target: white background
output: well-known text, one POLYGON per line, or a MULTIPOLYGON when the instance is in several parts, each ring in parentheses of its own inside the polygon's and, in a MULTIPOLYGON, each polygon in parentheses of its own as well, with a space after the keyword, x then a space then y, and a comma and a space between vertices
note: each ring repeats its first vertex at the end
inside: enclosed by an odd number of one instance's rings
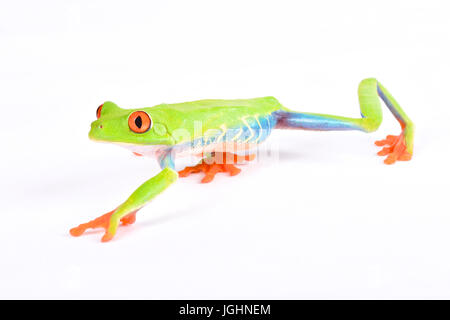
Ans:
POLYGON ((450 8, 447 1, 128 1, 0 1, 0 92, 2 153, 1 161, 0 298, 418 298, 450 298, 449 142, 450 8), (199 184, 200 174, 182 179, 139 213, 136 225, 120 228, 113 242, 101 243, 100 229, 76 239, 67 234, 70 228, 115 208, 141 183, 159 171, 155 160, 135 157, 128 151, 113 145, 93 143, 86 137, 97 106, 108 99, 125 108, 208 98, 247 98, 274 95, 287 107, 297 110, 358 117, 359 113, 356 91, 360 79, 375 76, 390 90, 416 124, 416 140, 414 160, 385 166, 372 143, 388 134, 399 134, 399 127, 384 107, 385 120, 377 133, 277 131, 269 139, 279 150, 279 161, 260 161, 242 167, 243 173, 233 179, 221 173, 210 185, 199 184))

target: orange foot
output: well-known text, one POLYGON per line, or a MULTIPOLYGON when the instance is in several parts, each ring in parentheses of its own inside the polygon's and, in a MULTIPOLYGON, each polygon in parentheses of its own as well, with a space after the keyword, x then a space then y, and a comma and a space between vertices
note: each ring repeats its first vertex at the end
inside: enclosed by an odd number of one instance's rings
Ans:
POLYGON ((228 172, 232 176, 239 174, 242 170, 232 164, 240 163, 244 161, 250 161, 255 158, 255 154, 249 155, 241 156, 229 153, 220 153, 216 152, 211 154, 211 158, 204 159, 198 164, 196 166, 188 167, 178 172, 180 177, 186 177, 193 173, 205 172, 204 178, 200 181, 203 183, 208 183, 212 181, 218 172, 228 172))
MULTIPOLYGON (((107 231, 112 214, 114 213, 116 209, 103 215, 87 223, 81 224, 77 227, 71 229, 70 232, 71 235, 77 237, 82 235, 87 229, 92 228, 92 229, 97 228, 103 228, 107 231)), ((134 223, 136 219, 136 211, 134 211, 124 217, 120 219, 122 225, 129 225, 134 223)), ((102 239, 102 241, 107 241, 113 237, 106 234, 102 239)))
POLYGON ((376 154, 383 156, 388 155, 384 161, 385 164, 392 164, 398 161, 406 161, 411 160, 412 156, 407 150, 406 142, 403 131, 400 135, 396 136, 392 135, 387 135, 386 139, 377 141, 374 143, 378 146, 386 146, 376 154))

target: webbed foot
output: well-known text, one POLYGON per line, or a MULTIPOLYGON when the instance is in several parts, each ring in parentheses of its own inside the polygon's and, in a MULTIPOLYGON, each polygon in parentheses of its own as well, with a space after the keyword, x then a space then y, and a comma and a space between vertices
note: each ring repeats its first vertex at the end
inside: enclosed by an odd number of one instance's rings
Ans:
POLYGON ((388 164, 392 164, 398 161, 406 161, 411 160, 413 154, 409 152, 407 147, 407 143, 404 130, 400 135, 396 136, 392 135, 387 135, 386 139, 377 141, 374 143, 378 146, 384 146, 382 150, 377 153, 380 156, 387 156, 383 163, 388 164))
MULTIPOLYGON (((108 231, 112 215, 116 210, 115 208, 114 210, 103 215, 93 220, 86 223, 81 224, 74 228, 70 229, 70 234, 76 237, 81 236, 87 229, 104 228, 106 232, 105 233, 102 239, 102 243, 110 240, 113 238, 114 234, 109 233, 108 231)), ((132 224, 136 221, 136 211, 134 211, 125 216, 120 219, 121 224, 124 226, 132 224)))
POLYGON ((179 177, 186 177, 194 173, 204 172, 206 174, 201 181, 201 183, 208 183, 212 181, 217 173, 222 172, 228 172, 230 176, 234 176, 240 173, 242 170, 233 165, 239 163, 246 161, 250 161, 256 158, 254 154, 242 156, 237 155, 229 153, 222 153, 216 152, 211 154, 211 158, 203 159, 200 163, 195 166, 188 167, 178 172, 179 177))

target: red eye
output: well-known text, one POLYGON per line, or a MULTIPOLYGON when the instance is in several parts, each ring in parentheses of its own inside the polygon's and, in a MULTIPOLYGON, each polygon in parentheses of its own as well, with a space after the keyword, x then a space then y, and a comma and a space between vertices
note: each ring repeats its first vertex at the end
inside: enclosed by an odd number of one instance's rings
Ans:
POLYGON ((97 119, 99 119, 101 115, 101 111, 103 106, 103 104, 101 105, 97 108, 96 115, 97 119))
POLYGON ((152 121, 150 117, 146 112, 142 111, 135 111, 129 116, 128 121, 129 128, 134 132, 137 133, 143 133, 147 131, 151 128, 152 124, 152 121))

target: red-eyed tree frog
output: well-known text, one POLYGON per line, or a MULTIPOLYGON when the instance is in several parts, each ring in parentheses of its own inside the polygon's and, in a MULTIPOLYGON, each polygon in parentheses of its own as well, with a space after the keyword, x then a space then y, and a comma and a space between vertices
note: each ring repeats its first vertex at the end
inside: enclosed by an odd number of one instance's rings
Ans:
POLYGON ((267 139, 273 129, 294 129, 327 131, 338 130, 357 130, 369 133, 377 130, 382 121, 382 113, 379 98, 383 101, 401 125, 401 132, 398 136, 388 135, 386 139, 374 142, 377 146, 384 147, 377 155, 387 156, 384 162, 388 164, 411 159, 413 152, 414 125, 393 97, 375 78, 362 80, 358 90, 361 118, 352 118, 322 114, 297 112, 284 107, 273 97, 233 100, 203 100, 181 103, 157 105, 153 107, 132 109, 123 109, 111 102, 104 102, 97 110, 97 119, 91 125, 89 136, 92 140, 119 144, 128 148, 137 155, 154 156, 159 162, 161 171, 137 188, 126 201, 110 212, 70 230, 72 236, 80 236, 87 228, 104 228, 106 232, 101 241, 108 241, 113 238, 120 224, 127 225, 135 222, 137 212, 180 177, 185 177, 192 173, 204 172, 203 183, 210 182, 218 172, 227 172, 231 175, 237 175, 241 170, 234 165, 244 160, 251 160, 254 156, 250 150, 267 139), (175 169, 174 162, 176 158, 188 154, 197 154, 206 155, 198 165, 186 168, 178 173, 175 169), (244 155, 238 155, 244 149, 244 155))

